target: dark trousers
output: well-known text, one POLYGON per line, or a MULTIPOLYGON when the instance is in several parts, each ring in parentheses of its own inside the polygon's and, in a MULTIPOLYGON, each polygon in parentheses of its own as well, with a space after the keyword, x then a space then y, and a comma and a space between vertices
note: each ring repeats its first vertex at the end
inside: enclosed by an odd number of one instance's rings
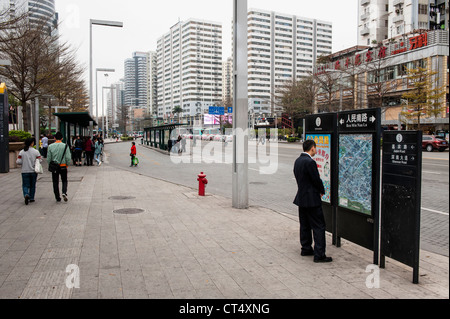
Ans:
POLYGON ((42 148, 42 156, 45 158, 47 158, 48 148, 42 148))
POLYGON ((134 163, 135 155, 131 155, 131 165, 129 166, 134 166, 135 164, 134 163))
POLYGON ((86 160, 87 166, 91 166, 93 165, 93 161, 94 153, 93 151, 85 151, 86 160))
POLYGON ((314 257, 319 258, 325 256, 326 244, 326 239, 325 235, 326 229, 326 225, 322 207, 306 208, 299 208, 300 230, 300 241, 302 248, 302 252, 310 252, 313 250, 312 246, 314 237, 314 257))
POLYGON ((59 176, 61 176, 62 186, 62 193, 67 195, 68 183, 67 173, 68 174, 67 168, 60 168, 56 173, 52 173, 53 188, 56 200, 61 199, 59 188, 59 176))
POLYGON ((37 176, 39 174, 33 173, 22 173, 22 182, 23 194, 24 198, 27 194, 29 196, 31 200, 35 199, 36 186, 37 176))

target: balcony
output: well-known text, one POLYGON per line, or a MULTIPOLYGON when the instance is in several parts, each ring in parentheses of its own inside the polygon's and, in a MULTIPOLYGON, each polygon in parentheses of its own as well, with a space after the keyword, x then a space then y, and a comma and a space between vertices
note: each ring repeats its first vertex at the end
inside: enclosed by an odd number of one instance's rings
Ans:
POLYGON ((404 0, 394 0, 393 3, 394 8, 395 6, 404 4, 404 0))
POLYGON ((363 13, 360 17, 361 20, 363 21, 367 20, 370 16, 370 14, 366 13, 364 15, 363 13))
POLYGON ((370 0, 361 0, 361 6, 364 6, 370 4, 370 0))
POLYGON ((402 22, 404 21, 404 17, 401 13, 400 15, 393 17, 392 22, 395 23, 402 22))
POLYGON ((369 28, 365 28, 363 29, 362 29, 360 33, 362 37, 363 36, 370 34, 370 32, 369 28))

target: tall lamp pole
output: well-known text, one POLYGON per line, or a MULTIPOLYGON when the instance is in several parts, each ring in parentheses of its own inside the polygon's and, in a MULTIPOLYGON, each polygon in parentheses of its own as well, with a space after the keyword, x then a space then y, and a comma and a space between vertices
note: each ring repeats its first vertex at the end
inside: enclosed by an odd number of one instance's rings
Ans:
POLYGON ((97 124, 99 123, 98 112, 98 84, 97 80, 98 76, 98 72, 113 73, 115 72, 115 69, 97 68, 96 71, 96 79, 95 83, 96 87, 95 86, 96 96, 96 120, 97 124))
MULTIPOLYGON (((90 86, 89 95, 90 99, 89 104, 89 109, 91 116, 93 113, 93 69, 92 48, 92 26, 95 25, 111 27, 118 27, 122 28, 124 23, 115 21, 95 20, 91 19, 89 23, 90 33, 90 82, 89 80, 90 86)), ((93 122, 90 122, 90 135, 94 134, 93 133, 93 122)))
POLYGON ((233 126, 234 130, 233 157, 232 192, 232 199, 233 207, 239 209, 247 209, 249 206, 249 191, 248 168, 248 70, 248 0, 233 0, 233 4, 234 26, 233 30, 234 34, 234 68, 233 72, 234 82, 234 93, 233 126))

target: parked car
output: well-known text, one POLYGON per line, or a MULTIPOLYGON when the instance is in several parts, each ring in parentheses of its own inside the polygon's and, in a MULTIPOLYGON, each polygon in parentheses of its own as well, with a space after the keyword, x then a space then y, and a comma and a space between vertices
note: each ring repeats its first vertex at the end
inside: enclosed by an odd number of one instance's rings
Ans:
POLYGON ((432 135, 424 135, 423 137, 422 144, 422 148, 425 149, 429 152, 433 152, 435 150, 439 150, 440 152, 444 152, 449 146, 448 142, 445 140, 432 135))

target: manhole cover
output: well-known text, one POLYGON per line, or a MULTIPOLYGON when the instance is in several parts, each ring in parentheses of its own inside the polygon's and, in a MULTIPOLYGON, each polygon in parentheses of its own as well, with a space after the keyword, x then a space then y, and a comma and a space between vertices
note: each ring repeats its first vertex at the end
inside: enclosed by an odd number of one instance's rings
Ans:
POLYGON ((116 214, 122 214, 126 215, 131 214, 129 215, 136 214, 140 214, 144 212, 144 210, 140 209, 130 208, 126 208, 128 209, 121 209, 112 211, 116 214))
POLYGON ((128 200, 135 199, 135 197, 129 196, 113 196, 108 198, 111 200, 128 200))

